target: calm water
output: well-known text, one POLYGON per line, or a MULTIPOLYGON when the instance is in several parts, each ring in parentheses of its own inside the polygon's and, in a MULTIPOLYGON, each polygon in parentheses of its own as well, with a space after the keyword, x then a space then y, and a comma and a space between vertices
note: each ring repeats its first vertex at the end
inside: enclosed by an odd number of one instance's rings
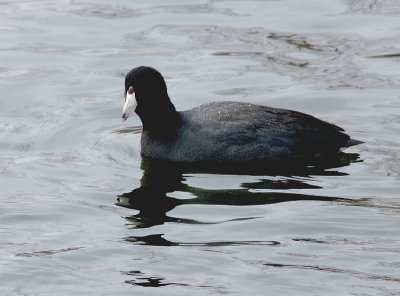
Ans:
POLYGON ((396 0, 377 1, 373 0, 187 1, 129 1, 125 0, 43 1, 8 0, 0 2, 0 186, 0 295, 234 295, 400 295, 400 3, 396 0), (130 68, 141 64, 155 66, 164 74, 177 110, 187 109, 206 102, 230 99, 299 110, 340 125, 353 137, 366 142, 345 152, 360 154, 360 161, 338 168, 288 174, 246 175, 152 172, 142 170, 139 146, 140 122, 137 116, 122 124, 120 119, 123 97, 123 77, 130 68))

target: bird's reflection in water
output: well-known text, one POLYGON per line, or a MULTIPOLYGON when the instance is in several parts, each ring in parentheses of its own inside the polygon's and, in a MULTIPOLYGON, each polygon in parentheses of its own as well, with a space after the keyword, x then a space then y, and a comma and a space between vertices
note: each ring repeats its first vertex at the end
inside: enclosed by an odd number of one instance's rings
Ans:
MULTIPOLYGON (((309 164, 290 166, 281 163, 271 164, 254 164, 250 166, 237 168, 205 167, 183 167, 176 164, 151 160, 143 158, 141 166, 144 172, 141 182, 141 186, 128 193, 124 193, 118 197, 117 205, 138 210, 140 212, 127 218, 136 228, 145 228, 169 222, 197 224, 207 224, 207 222, 202 222, 190 219, 175 218, 167 215, 169 211, 181 205, 190 204, 225 205, 237 206, 252 205, 259 205, 302 200, 327 201, 346 201, 342 198, 283 192, 283 190, 294 189, 317 189, 322 187, 309 184, 308 180, 314 180, 309 176, 332 175, 346 175, 333 169, 346 166, 353 162, 358 161, 359 154, 351 154, 342 152, 333 157, 309 164), (242 183, 240 189, 207 189, 190 186, 184 183, 184 173, 208 173, 254 175, 260 177, 258 181, 253 183, 242 183), (174 191, 186 192, 192 198, 182 199, 167 196, 174 191)), ((142 243, 148 244, 155 237, 143 237, 142 243)), ((159 237, 154 244, 168 245, 172 242, 159 241, 159 237)), ((138 237, 129 237, 129 241, 141 239, 138 237)))

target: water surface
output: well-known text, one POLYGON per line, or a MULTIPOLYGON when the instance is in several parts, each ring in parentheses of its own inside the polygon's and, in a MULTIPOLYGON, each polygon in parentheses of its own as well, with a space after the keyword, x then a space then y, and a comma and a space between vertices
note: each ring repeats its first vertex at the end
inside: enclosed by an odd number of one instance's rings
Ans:
POLYGON ((141 293, 147 295, 269 294, 324 295, 397 295, 400 290, 400 201, 400 86, 399 4, 397 0, 273 1, 80 1, 36 1, 15 0, 0 2, 0 175, 0 275, 2 295, 129 295, 141 293), (120 122, 124 75, 136 65, 151 65, 165 74, 171 97, 180 111, 203 103, 228 99, 299 110, 340 125, 354 138, 366 142, 345 151, 360 154, 360 161, 328 169, 287 173, 251 174, 221 174, 169 171, 152 174, 141 168, 139 119, 134 117, 124 124, 120 122))

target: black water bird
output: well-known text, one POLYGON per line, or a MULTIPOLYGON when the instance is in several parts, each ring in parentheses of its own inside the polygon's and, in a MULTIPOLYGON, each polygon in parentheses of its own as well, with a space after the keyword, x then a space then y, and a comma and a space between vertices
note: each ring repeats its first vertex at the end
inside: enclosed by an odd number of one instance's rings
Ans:
POLYGON ((152 159, 187 164, 194 164, 219 166, 224 165, 257 165, 274 162, 280 165, 291 164, 338 153, 339 149, 363 143, 352 139, 340 127, 300 112, 241 102, 226 101, 209 103, 184 111, 177 111, 169 97, 166 84, 162 75, 156 70, 150 67, 142 66, 132 69, 125 77, 125 101, 122 117, 125 121, 134 111, 140 118, 143 125, 141 140, 141 156, 152 159))

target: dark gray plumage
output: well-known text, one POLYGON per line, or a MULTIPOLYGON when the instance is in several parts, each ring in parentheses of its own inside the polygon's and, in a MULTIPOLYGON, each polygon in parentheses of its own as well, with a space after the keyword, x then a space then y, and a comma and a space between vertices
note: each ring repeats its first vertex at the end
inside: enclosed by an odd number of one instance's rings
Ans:
MULTIPOLYGON (((256 163, 270 161, 309 159, 322 155, 338 152, 340 148, 358 144, 362 142, 350 139, 341 128, 306 114, 299 112, 246 103, 234 102, 218 102, 206 104, 186 111, 177 112, 170 100, 164 80, 159 72, 152 68, 143 66, 132 69, 127 75, 125 81, 125 97, 130 86, 134 88, 137 105, 135 111, 141 119, 143 124, 143 129, 141 141, 141 154, 148 158, 184 163, 256 163)), ((124 112, 124 118, 130 116, 124 112)))

